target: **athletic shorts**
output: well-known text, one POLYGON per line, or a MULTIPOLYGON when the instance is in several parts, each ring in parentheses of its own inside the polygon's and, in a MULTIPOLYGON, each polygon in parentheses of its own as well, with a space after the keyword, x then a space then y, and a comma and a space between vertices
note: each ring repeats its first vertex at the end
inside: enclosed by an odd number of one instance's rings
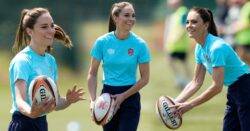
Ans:
POLYGON ((32 119, 33 118, 28 117, 17 111, 12 114, 12 120, 9 125, 8 131, 48 131, 48 127, 47 123, 46 116, 44 116, 32 119))
POLYGON ((239 79, 229 86, 227 96, 227 101, 224 119, 223 126, 223 131, 250 131, 250 74, 245 74, 238 78, 239 79))
MULTIPOLYGON (((115 114, 110 122, 103 126, 103 131, 136 131, 138 126, 140 115, 141 106, 140 103, 140 96, 139 92, 137 92, 125 100, 124 100, 116 114, 115 114)), ((133 86, 134 85, 122 86, 116 86, 104 85, 103 88, 102 93, 119 94, 124 92, 133 86)))

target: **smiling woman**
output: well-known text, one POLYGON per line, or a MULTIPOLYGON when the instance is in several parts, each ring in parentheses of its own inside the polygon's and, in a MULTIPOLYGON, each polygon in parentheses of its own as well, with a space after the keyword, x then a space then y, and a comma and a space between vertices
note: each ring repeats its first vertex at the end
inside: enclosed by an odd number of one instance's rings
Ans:
POLYGON ((24 9, 21 14, 21 17, 14 44, 13 48, 18 52, 14 58, 11 61, 9 68, 10 83, 12 100, 13 101, 11 110, 12 116, 12 120, 9 126, 9 131, 26 131, 30 130, 35 131, 47 131, 48 129, 46 115, 40 115, 49 113, 55 110, 59 110, 67 108, 71 104, 83 99, 82 96, 83 94, 82 89, 76 89, 76 85, 73 89, 69 89, 66 95, 66 97, 62 97, 58 94, 59 99, 57 105, 54 99, 48 100, 41 103, 37 103, 37 101, 31 101, 28 99, 30 94, 28 94, 29 86, 32 80, 38 76, 44 75, 51 78, 55 83, 58 79, 57 64, 54 57, 49 53, 53 44, 54 39, 60 40, 67 48, 72 46, 71 42, 69 38, 62 29, 62 28, 54 24, 53 20, 48 10, 44 8, 34 8, 32 9, 24 9))
POLYGON ((110 12, 109 31, 110 32, 102 36, 97 39, 94 44, 91 51, 91 62, 89 70, 88 79, 88 87, 90 94, 91 100, 90 109, 92 110, 96 98, 97 78, 97 74, 100 63, 102 62, 103 64, 104 75, 103 80, 103 88, 102 93, 110 93, 115 100, 115 111, 117 111, 113 118, 110 122, 103 126, 103 130, 106 131, 117 130, 136 131, 139 122, 140 114, 140 97, 139 90, 143 88, 147 84, 149 80, 149 67, 150 57, 149 50, 145 41, 134 33, 131 30, 135 23, 135 12, 133 7, 131 3, 125 2, 114 3, 110 12), (136 72, 138 65, 140 72, 140 79, 136 82, 136 72))
POLYGON ((178 106, 176 113, 183 114, 195 107, 201 104, 206 102, 218 94, 222 91, 223 85, 228 86, 227 98, 227 102, 223 126, 223 131, 249 131, 250 129, 249 125, 250 121, 250 75, 249 68, 239 57, 229 44, 222 39, 217 36, 216 26, 215 25, 212 12, 208 8, 203 8, 195 7, 190 10, 188 14, 187 19, 186 28, 190 37, 194 39, 197 42, 195 50, 195 59, 196 63, 194 76, 191 82, 189 83, 175 100, 179 104, 175 104, 178 106), (212 82, 211 86, 198 96, 193 98, 189 101, 186 101, 190 98, 199 90, 203 83, 205 77, 206 71, 210 74, 212 78, 212 82))

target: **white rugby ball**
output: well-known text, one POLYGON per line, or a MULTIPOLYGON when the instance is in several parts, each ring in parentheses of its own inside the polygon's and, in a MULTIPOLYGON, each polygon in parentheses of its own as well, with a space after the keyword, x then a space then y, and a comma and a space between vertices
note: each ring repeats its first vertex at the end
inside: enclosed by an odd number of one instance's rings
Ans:
POLYGON ((111 97, 109 93, 104 93, 100 95, 95 101, 94 107, 93 110, 93 115, 95 122, 99 125, 104 125, 108 123, 112 118, 114 114, 114 99, 112 98, 111 97))
POLYGON ((156 111, 160 119, 165 125, 167 127, 170 129, 175 129, 179 128, 182 124, 182 117, 180 115, 176 116, 174 116, 173 112, 174 112, 176 108, 170 108, 169 106, 175 105, 174 101, 169 97, 167 96, 163 96, 159 97, 159 98, 156 103, 156 111))
POLYGON ((30 102, 34 102, 32 101, 36 100, 38 104, 45 101, 46 99, 50 100, 54 98, 55 100, 56 106, 58 103, 58 98, 57 87, 54 81, 49 77, 42 75, 35 77, 31 82, 29 86, 29 98, 30 102))

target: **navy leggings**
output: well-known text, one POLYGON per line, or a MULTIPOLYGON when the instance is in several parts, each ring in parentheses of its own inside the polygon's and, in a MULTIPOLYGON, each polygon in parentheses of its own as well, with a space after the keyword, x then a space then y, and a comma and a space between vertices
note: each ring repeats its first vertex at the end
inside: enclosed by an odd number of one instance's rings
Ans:
POLYGON ((250 131, 250 74, 244 74, 235 82, 231 85, 229 86, 227 96, 228 101, 227 102, 224 119, 223 127, 223 131, 250 131))
POLYGON ((14 112, 12 116, 12 120, 9 125, 8 131, 48 131, 48 127, 47 123, 46 116, 44 116, 33 119, 26 116, 17 111, 15 112, 14 112))
MULTIPOLYGON (((137 129, 140 117, 140 112, 141 108, 140 101, 140 96, 139 92, 137 92, 125 100, 124 100, 116 114, 115 114, 110 122, 103 126, 103 131, 136 131, 137 129)), ((104 85, 102 92, 102 93, 119 94, 127 90, 132 87, 132 85, 126 86, 114 86, 104 85)))

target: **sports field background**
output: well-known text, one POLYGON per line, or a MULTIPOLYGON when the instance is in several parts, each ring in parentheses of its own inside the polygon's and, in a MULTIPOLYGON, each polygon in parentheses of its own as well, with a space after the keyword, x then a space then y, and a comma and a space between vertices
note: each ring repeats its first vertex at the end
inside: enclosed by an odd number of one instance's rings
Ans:
MULTIPOLYGON (((166 131, 168 130, 161 122, 158 118, 155 112, 155 102, 159 96, 164 95, 175 97, 179 92, 179 90, 174 88, 174 81, 172 73, 166 63, 163 51, 155 50, 153 44, 155 44, 153 39, 154 35, 152 31, 154 30, 151 25, 143 24, 137 24, 133 30, 136 33, 147 41, 151 49, 152 56, 152 60, 150 64, 150 81, 148 85, 140 91, 141 95, 142 110, 141 111, 141 117, 138 131, 166 131)), ((183 125, 177 131, 217 131, 221 130, 226 97, 225 96, 225 88, 224 91, 220 94, 208 102, 194 109, 183 116, 183 125)), ((63 111, 53 112, 47 116, 49 128, 50 131, 67 131, 67 125, 71 122, 75 122, 79 123, 80 129, 79 131, 96 131, 101 130, 101 127, 96 125, 90 118, 89 105, 89 95, 87 92, 84 97, 88 99, 75 104, 63 111)), ((1 50, 0 53, 0 131, 6 131, 12 115, 9 112, 11 105, 11 101, 8 74, 8 65, 12 57, 9 50, 1 50)), ((85 61, 85 65, 82 72, 77 74, 71 71, 63 66, 59 65, 59 86, 60 94, 64 97, 68 88, 72 88, 73 85, 76 84, 83 87, 86 92, 87 90, 87 86, 86 82, 88 62, 89 61, 85 61)), ((87 55, 89 52, 89 48, 96 38, 106 32, 107 26, 106 22, 91 22, 83 24, 82 29, 82 33, 87 44, 85 51, 84 53, 87 60, 89 60, 89 56, 87 55), (88 30, 88 34, 84 34, 88 28, 92 30, 88 30)), ((209 86, 210 81, 210 77, 207 77, 201 90, 203 90, 209 86)), ((191 54, 189 58, 190 67, 193 67, 194 61, 191 54)), ((100 84, 101 76, 101 68, 100 66, 99 77, 99 85, 98 92, 100 92, 101 82, 100 84)), ((72 127, 70 131, 74 131, 72 127)))

